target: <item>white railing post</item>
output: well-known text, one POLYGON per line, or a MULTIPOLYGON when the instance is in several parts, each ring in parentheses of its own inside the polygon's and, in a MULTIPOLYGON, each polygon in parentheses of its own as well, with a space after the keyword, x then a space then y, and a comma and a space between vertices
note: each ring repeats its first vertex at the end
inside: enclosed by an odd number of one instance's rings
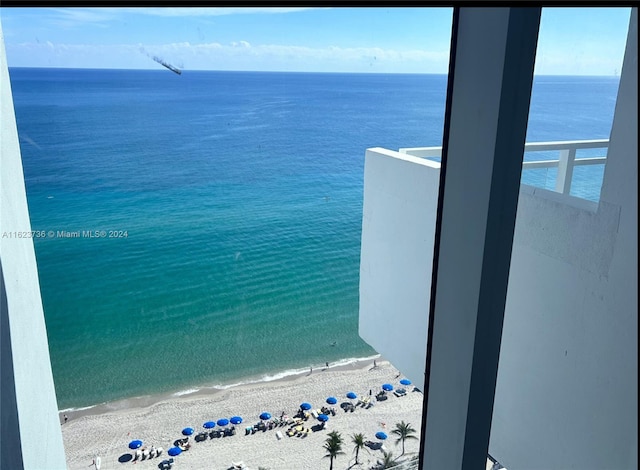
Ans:
POLYGON ((555 191, 564 194, 570 194, 571 185, 576 152, 576 148, 573 146, 569 148, 561 150, 559 154, 558 171, 555 191))

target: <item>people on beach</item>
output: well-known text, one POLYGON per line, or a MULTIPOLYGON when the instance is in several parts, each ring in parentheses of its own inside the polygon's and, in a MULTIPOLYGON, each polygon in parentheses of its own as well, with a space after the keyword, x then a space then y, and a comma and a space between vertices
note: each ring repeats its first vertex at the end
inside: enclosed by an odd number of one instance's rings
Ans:
POLYGON ((329 364, 327 361, 326 363, 326 368, 330 367, 329 366, 329 364))
POLYGON ((65 424, 68 420, 68 418, 67 414, 64 414, 63 416, 65 424))
MULTIPOLYGON (((357 370, 351 373, 348 367, 339 366, 336 372, 327 370, 322 374, 295 382, 284 382, 281 391, 279 387, 266 387, 254 388, 248 387, 244 395, 240 395, 237 403, 232 400, 228 402, 220 401, 228 409, 241 415, 261 412, 265 410, 254 409, 254 402, 262 407, 271 408, 264 403, 271 403, 272 410, 268 410, 274 415, 275 424, 272 425, 271 420, 264 420, 262 427, 238 427, 239 432, 233 437, 233 433, 222 433, 216 437, 224 435, 225 439, 236 439, 238 434, 246 435, 246 439, 251 439, 250 435, 254 434, 254 444, 248 442, 241 445, 247 453, 261 453, 264 442, 255 439, 256 431, 264 431, 273 433, 280 431, 286 441, 288 435, 285 431, 295 424, 294 431, 296 427, 311 428, 311 431, 318 430, 323 426, 315 421, 316 416, 312 411, 317 408, 316 412, 324 414, 330 417, 324 429, 335 427, 338 430, 343 431, 343 435, 348 435, 354 432, 360 432, 377 428, 386 432, 395 426, 396 422, 409 416, 409 412, 413 413, 414 403, 420 401, 417 396, 403 400, 386 400, 391 403, 373 403, 373 390, 375 386, 377 394, 379 388, 372 382, 389 382, 393 383, 392 379, 396 374, 398 370, 387 368, 386 363, 380 364, 379 369, 386 369, 378 378, 378 370, 374 371, 375 379, 371 378, 371 372, 366 372, 371 366, 367 366, 367 361, 361 361, 357 370), (332 395, 337 396, 347 390, 353 389, 361 396, 362 400, 356 405, 356 399, 348 408, 341 405, 348 400, 338 399, 336 403, 340 405, 333 408, 328 404, 324 403, 326 396, 332 395), (289 396, 294 397, 296 403, 307 400, 312 403, 317 402, 315 407, 307 413, 303 411, 295 412, 295 408, 288 409, 286 404, 289 396), (378 414, 386 411, 389 404, 398 406, 398 409, 388 408, 392 415, 378 414), (290 413, 292 417, 296 413, 300 420, 288 419, 282 419, 290 413), (393 419, 387 429, 385 424, 380 423, 388 419, 393 419), (349 417, 359 415, 355 420, 349 421, 349 417), (370 386, 369 395, 366 391, 366 385, 370 386), (344 416, 338 412, 341 407, 344 412, 344 416), (281 408, 281 413, 277 414, 277 407, 281 408), (372 403, 372 407, 367 407, 368 403, 372 403), (280 404, 280 397, 285 397, 280 404), (281 421, 276 421, 279 416, 281 421)), ((189 423, 180 415, 183 413, 182 406, 178 406, 169 410, 166 417, 162 414, 166 411, 161 409, 158 415, 162 418, 157 425, 155 420, 143 421, 142 415, 134 415, 134 419, 139 419, 145 426, 140 426, 137 421, 118 421, 117 423, 124 432, 118 431, 118 436, 123 436, 122 443, 126 444, 132 439, 145 438, 146 450, 145 454, 140 453, 129 462, 134 463, 140 463, 144 466, 151 466, 154 462, 153 458, 158 456, 158 447, 153 447, 152 444, 159 445, 156 441, 160 439, 165 439, 164 435, 168 434, 163 423, 168 422, 170 427, 178 430, 186 424, 193 424, 193 416, 200 416, 203 421, 210 418, 209 414, 213 405, 217 408, 217 400, 208 401, 203 399, 194 401, 196 412, 190 414, 189 423)), ((201 446, 207 447, 206 443, 202 444, 200 439, 194 438, 197 444, 193 444, 194 436, 189 437, 182 435, 170 439, 174 447, 180 448, 183 452, 188 450, 187 457, 193 459, 193 468, 205 468, 211 464, 210 460, 203 464, 207 457, 202 457, 203 452, 222 452, 221 460, 230 458, 227 448, 221 448, 222 439, 218 440, 217 450, 201 451, 201 446)), ((279 459, 265 450, 265 455, 270 455, 265 463, 269 463, 271 468, 315 468, 319 466, 303 461, 287 462, 287 464, 279 466, 271 462, 279 459)), ((74 422, 73 429, 62 429, 66 436, 78 434, 77 429, 86 425, 85 419, 74 422)), ((87 458, 96 457, 95 452, 93 455, 85 453, 84 460, 76 465, 75 460, 70 468, 80 467, 83 462, 85 467, 90 463, 87 458)), ((108 452, 99 438, 95 438, 96 446, 100 445, 100 452, 108 452)), ((298 433, 294 436, 303 437, 313 437, 315 433, 298 433)), ((109 450, 113 455, 108 458, 117 458, 122 452, 119 446, 117 449, 119 453, 109 450)), ((282 445, 281 438, 271 437, 266 436, 265 439, 272 439, 282 445)), ((320 446, 312 446, 321 448, 317 451, 320 460, 323 451, 320 446)), ((157 459, 154 464, 158 464, 161 459, 157 459)), ((304 449, 305 455, 310 449, 304 449)), ((265 449, 272 446, 264 445, 265 449)), ((109 443, 115 439, 109 438, 109 443)), ((92 432, 94 428, 88 427, 92 432)), ((222 413, 218 412, 212 414, 222 413)))

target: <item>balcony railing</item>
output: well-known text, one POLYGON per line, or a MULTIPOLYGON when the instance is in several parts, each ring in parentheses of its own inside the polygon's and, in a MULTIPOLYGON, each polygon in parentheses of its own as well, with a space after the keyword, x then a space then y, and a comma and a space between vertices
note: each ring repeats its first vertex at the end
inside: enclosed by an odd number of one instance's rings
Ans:
MULTIPOLYGON (((580 166, 605 165, 606 161, 606 154, 609 143, 608 139, 600 140, 565 141, 557 142, 538 142, 525 144, 525 154, 523 164, 523 183, 542 187, 564 194, 570 194, 593 200, 599 200, 600 187, 602 183, 602 177, 599 175, 599 184, 595 184, 596 188, 588 191, 574 191, 576 195, 571 192, 575 168, 580 166), (549 186, 546 174, 542 182, 525 178, 525 171, 538 169, 558 169, 555 178, 555 184, 549 186), (592 155, 596 149, 605 155, 593 155, 576 158, 577 151, 586 151, 592 155), (538 160, 531 159, 533 153, 541 153, 546 158, 538 160)), ((427 158, 437 161, 441 158, 442 147, 417 147, 413 148, 400 148, 398 152, 418 157, 427 158)), ((592 175, 590 183, 593 187, 597 175, 592 175)))

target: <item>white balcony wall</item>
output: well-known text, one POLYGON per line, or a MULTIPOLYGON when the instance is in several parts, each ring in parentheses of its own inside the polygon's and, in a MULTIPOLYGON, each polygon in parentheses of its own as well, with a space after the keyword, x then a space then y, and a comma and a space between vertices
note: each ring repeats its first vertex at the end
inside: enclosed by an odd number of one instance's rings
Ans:
POLYGON ((425 342, 428 318, 431 278, 431 261, 433 256, 439 170, 441 164, 380 148, 366 151, 360 277, 360 308, 359 331, 360 336, 391 362, 402 367, 402 371, 418 388, 423 389, 426 348, 425 342))

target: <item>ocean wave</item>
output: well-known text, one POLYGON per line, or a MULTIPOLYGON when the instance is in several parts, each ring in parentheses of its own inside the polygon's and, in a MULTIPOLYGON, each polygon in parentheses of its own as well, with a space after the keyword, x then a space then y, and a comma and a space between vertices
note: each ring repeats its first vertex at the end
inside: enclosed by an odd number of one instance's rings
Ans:
MULTIPOLYGON (((271 374, 264 375, 259 378, 253 379, 249 379, 229 384, 214 385, 206 388, 217 390, 224 390, 249 385, 272 382, 304 374, 309 372, 309 368, 305 367, 306 368, 289 369, 271 374)), ((342 359, 330 363, 330 368, 342 367, 361 362, 373 361, 381 356, 377 354, 372 356, 355 358, 355 357, 342 359)), ((325 363, 310 366, 319 369, 326 367, 325 363)))
MULTIPOLYGON (((151 395, 127 397, 111 402, 105 402, 83 407, 72 407, 59 410, 59 414, 65 414, 63 413, 84 415, 97 414, 107 411, 117 410, 130 407, 145 406, 160 402, 170 397, 177 397, 199 393, 203 393, 221 391, 239 387, 278 381, 309 373, 309 368, 303 368, 289 369, 273 373, 261 375, 259 378, 249 378, 235 382, 226 384, 218 384, 193 388, 189 388, 169 393, 160 393, 151 395)), ((330 363, 330 368, 334 369, 360 363, 372 362, 382 356, 378 354, 365 357, 353 357, 341 359, 330 363)), ((319 370, 327 366, 324 364, 313 364, 310 366, 319 370)))
POLYGON ((59 410, 59 413, 73 413, 80 412, 92 409, 101 406, 105 405, 105 403, 99 403, 101 404, 96 404, 88 406, 82 407, 72 407, 59 410))
POLYGON ((172 394, 174 396, 180 396, 187 395, 199 392, 201 390, 199 389, 187 389, 185 390, 179 391, 172 394))

